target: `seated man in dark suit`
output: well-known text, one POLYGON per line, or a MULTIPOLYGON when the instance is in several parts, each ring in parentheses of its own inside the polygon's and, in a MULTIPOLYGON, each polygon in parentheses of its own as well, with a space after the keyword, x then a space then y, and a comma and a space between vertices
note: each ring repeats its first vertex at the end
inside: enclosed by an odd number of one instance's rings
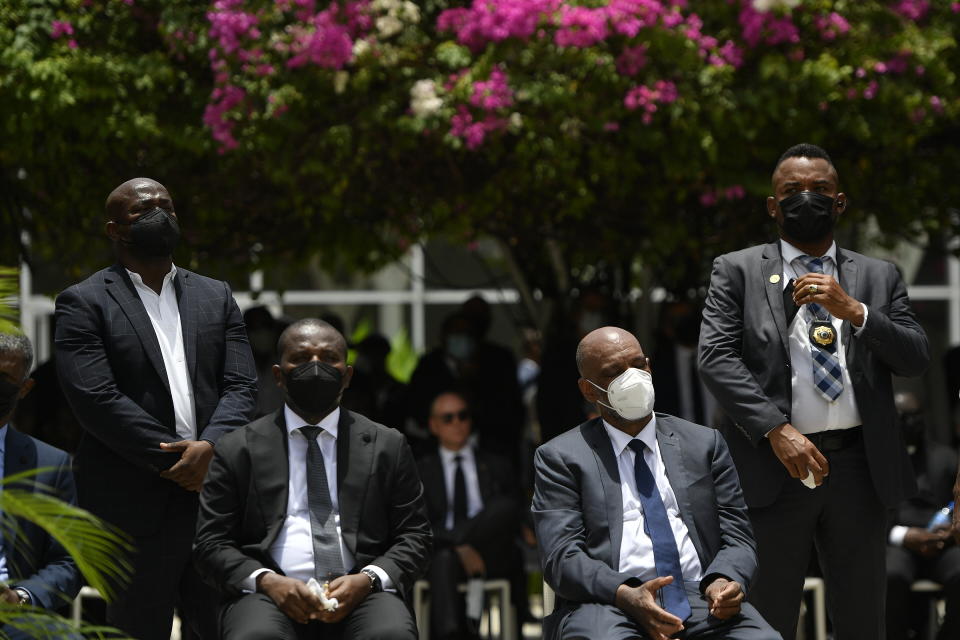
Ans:
POLYGON ((469 578, 478 576, 514 578, 512 588, 516 599, 523 598, 522 561, 513 542, 520 530, 520 493, 509 460, 495 454, 474 450, 469 443, 472 424, 468 404, 458 392, 447 392, 439 395, 430 406, 429 426, 439 445, 437 452, 421 458, 418 463, 434 537, 435 553, 428 576, 431 587, 431 637, 440 640, 468 637, 475 631, 465 617, 464 598, 457 592, 457 585, 469 578))
POLYGON ((948 520, 929 529, 934 516, 952 500, 952 489, 958 466, 956 451, 926 436, 923 414, 915 394, 900 391, 894 398, 900 416, 902 434, 916 475, 918 495, 904 501, 894 510, 892 524, 888 536, 887 558, 886 634, 887 640, 901 640, 908 637, 911 619, 922 620, 927 616, 911 616, 911 585, 915 580, 930 579, 943 585, 946 602, 946 615, 937 636, 939 640, 960 638, 960 549, 952 539, 948 520))
MULTIPOLYGON (((9 423, 18 401, 32 389, 34 382, 29 376, 33 353, 29 340, 23 335, 0 333, 0 475, 6 478, 27 470, 45 468, 44 472, 13 484, 4 484, 5 489, 15 488, 52 494, 71 503, 75 501, 75 487, 69 459, 66 453, 15 430, 9 423)), ((46 609, 64 609, 80 590, 81 578, 75 563, 61 546, 47 533, 34 524, 19 519, 15 524, 6 522, 0 537, 0 598, 10 605, 30 605, 46 609)), ((15 639, 26 637, 5 626, 0 626, 0 631, 15 639)))
POLYGON ((347 344, 340 333, 323 321, 306 318, 291 325, 280 335, 278 364, 273 371, 284 394, 285 407, 219 439, 203 490, 194 555, 199 572, 222 593, 221 637, 230 640, 332 638, 414 639, 418 631, 407 603, 414 581, 423 574, 431 548, 431 534, 414 459, 401 433, 339 407, 342 390, 348 386, 353 370, 346 363, 347 344), (339 601, 336 610, 324 610, 321 599, 308 588, 309 578, 328 584, 327 595, 339 601))
POLYGON ((654 394, 649 361, 634 336, 621 328, 604 327, 587 334, 577 347, 576 360, 581 376, 577 385, 586 400, 598 406, 600 418, 589 420, 537 449, 533 510, 545 579, 558 595, 556 610, 544 621, 544 638, 646 638, 664 640, 670 637, 769 640, 781 638, 743 598, 756 568, 756 548, 736 474, 724 440, 718 432, 665 414, 653 414, 654 394))

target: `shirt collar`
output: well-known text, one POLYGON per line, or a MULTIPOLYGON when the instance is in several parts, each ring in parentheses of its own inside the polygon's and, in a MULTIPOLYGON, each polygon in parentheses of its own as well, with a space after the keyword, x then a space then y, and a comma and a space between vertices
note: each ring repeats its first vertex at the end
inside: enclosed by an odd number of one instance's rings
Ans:
MULTIPOLYGON (((336 439, 338 434, 338 427, 341 408, 338 405, 334 410, 320 421, 317 425, 336 439)), ((311 425, 293 411, 286 403, 284 406, 284 415, 286 427, 289 435, 293 435, 293 433, 301 427, 311 425)))
MULTIPOLYGON (((780 242, 781 254, 784 262, 790 264, 796 259, 807 254, 802 251, 785 240, 781 238, 780 242)), ((836 255, 837 251, 836 243, 832 241, 829 250, 823 255, 829 257, 835 266, 837 263, 836 255)), ((811 256, 814 257, 824 257, 822 256, 811 256)))
MULTIPOLYGON (((175 265, 171 263, 171 267, 168 273, 164 277, 162 288, 166 286, 175 276, 177 272, 177 269, 175 265)), ((141 275, 126 268, 128 274, 135 285, 146 286, 143 281, 141 275)))
POLYGON ((454 458, 459 455, 465 463, 473 458, 473 453, 472 449, 468 444, 458 451, 454 451, 447 449, 442 446, 437 446, 443 463, 446 466, 454 463, 454 458))
POLYGON ((652 451, 656 451, 656 415, 653 414, 649 423, 642 429, 638 435, 634 438, 609 424, 606 420, 603 420, 603 425, 612 443, 615 455, 619 457, 632 440, 637 439, 641 441, 652 451))

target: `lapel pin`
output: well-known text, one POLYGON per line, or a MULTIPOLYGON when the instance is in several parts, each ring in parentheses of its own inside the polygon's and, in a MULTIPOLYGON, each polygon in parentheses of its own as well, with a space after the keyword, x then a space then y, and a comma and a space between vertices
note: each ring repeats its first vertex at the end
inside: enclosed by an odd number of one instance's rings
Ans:
POLYGON ((779 283, 782 277, 778 274, 774 274, 769 277, 769 279, 770 283, 775 284, 779 283))

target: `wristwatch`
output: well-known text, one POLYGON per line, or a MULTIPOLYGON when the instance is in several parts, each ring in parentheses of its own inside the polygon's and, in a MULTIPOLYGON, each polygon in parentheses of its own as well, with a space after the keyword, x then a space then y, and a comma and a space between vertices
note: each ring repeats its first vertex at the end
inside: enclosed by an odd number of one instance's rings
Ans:
POLYGON ((370 585, 372 593, 382 592, 382 583, 380 578, 378 574, 373 570, 369 568, 364 568, 360 571, 370 579, 370 585))
POLYGON ((22 606, 31 604, 32 600, 30 593, 26 590, 22 588, 16 587, 13 590, 18 594, 19 600, 18 606, 22 606))

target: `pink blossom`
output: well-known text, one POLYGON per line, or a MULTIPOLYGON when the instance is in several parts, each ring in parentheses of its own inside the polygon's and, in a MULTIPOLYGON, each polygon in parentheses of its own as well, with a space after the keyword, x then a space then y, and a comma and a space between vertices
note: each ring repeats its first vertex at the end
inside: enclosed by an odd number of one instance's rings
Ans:
POLYGON ((615 132, 620 130, 620 124, 614 121, 610 121, 603 124, 603 130, 609 132, 615 132))
POLYGON ((61 36, 74 34, 74 29, 71 22, 55 20, 51 22, 51 31, 50 36, 54 39, 59 39, 61 36))
POLYGON ((256 37, 251 34, 258 22, 258 18, 254 14, 232 10, 234 3, 230 0, 218 0, 214 5, 214 10, 207 13, 207 18, 211 25, 209 32, 211 38, 216 41, 225 53, 231 54, 240 49, 242 40, 248 37, 256 37))
POLYGON ((76 40, 71 38, 68 42, 68 47, 71 49, 76 49, 78 48, 78 44, 76 40))
POLYGON ((711 191, 704 191, 699 197, 699 201, 702 207, 711 207, 717 204, 717 196, 715 192, 711 191))
POLYGON ((960 2, 954 2, 952 3, 951 4, 951 8, 952 12, 956 13, 960 12, 960 2))
POLYGON ((233 130, 236 124, 234 120, 228 117, 228 112, 243 102, 246 96, 245 91, 238 87, 230 85, 215 88, 211 94, 211 98, 205 109, 203 117, 204 124, 210 128, 214 139, 221 144, 219 149, 220 153, 237 147, 238 143, 233 134, 233 130))
POLYGON ((620 74, 626 76, 635 76, 647 63, 647 44, 640 44, 633 47, 625 47, 617 59, 616 64, 617 69, 620 74))
POLYGON ((875 72, 879 74, 883 74, 887 72, 887 67, 885 63, 881 62, 875 63, 873 68, 875 72))
POLYGON ((498 68, 491 70, 488 80, 474 83, 470 103, 474 106, 490 111, 511 106, 513 102, 513 93, 508 84, 507 74, 498 68))
POLYGON ((912 53, 908 50, 903 50, 885 63, 888 72, 890 73, 901 74, 907 71, 912 53))
POLYGON ((863 91, 863 95, 864 99, 871 100, 876 96, 879 86, 877 81, 873 80, 868 85, 863 91))
POLYGON ((743 63, 743 51, 731 40, 727 40, 717 51, 717 55, 721 59, 734 68, 739 68, 743 63))
POLYGON ((480 146, 488 133, 506 128, 507 124, 505 120, 488 115, 484 120, 476 121, 465 105, 459 105, 456 113, 451 119, 451 125, 450 134, 464 140, 468 149, 474 150, 480 146))
POLYGON ((676 86, 673 82, 662 80, 657 80, 652 87, 642 85, 631 88, 624 97, 624 104, 627 109, 632 111, 640 109, 644 111, 641 120, 648 125, 652 120, 652 114, 658 110, 658 104, 668 104, 678 100, 678 92, 676 86))
POLYGON ((894 3, 891 9, 903 17, 910 20, 917 21, 922 20, 926 15, 930 8, 930 4, 928 0, 900 0, 894 3))
POLYGON ((782 43, 796 43, 800 41, 799 32, 797 28, 788 16, 779 16, 772 12, 761 12, 754 9, 750 0, 745 0, 739 16, 743 39, 751 47, 755 47, 762 43, 769 45, 774 45, 782 43))
POLYGON ((833 41, 839 36, 844 35, 850 30, 850 26, 847 20, 842 16, 836 12, 832 12, 826 16, 819 15, 814 18, 814 24, 820 32, 822 38, 827 41, 833 41))
POLYGON ((931 96, 929 100, 930 105, 934 112, 939 115, 944 113, 944 108, 942 99, 938 96, 931 96))
POLYGON ((922 65, 916 65, 914 69, 914 71, 917 76, 921 76, 925 75, 925 67, 922 65))
POLYGON ((536 32, 541 20, 555 13, 562 4, 562 0, 473 0, 469 8, 456 8, 445 10, 438 15, 437 25, 438 31, 455 31, 458 41, 474 51, 480 50, 488 43, 501 41, 511 38, 526 40, 536 32))
POLYGON ((746 193, 744 187, 738 184, 729 187, 725 190, 724 195, 726 199, 731 200, 741 199, 745 197, 746 193))
POLYGON ((855 77, 858 78, 862 79, 862 78, 866 77, 866 70, 862 67, 858 67, 855 71, 855 77))
POLYGON ((605 9, 594 9, 583 7, 564 6, 561 13, 560 24, 554 38, 556 45, 563 47, 577 47, 584 48, 589 47, 605 39, 608 33, 606 13, 605 9))

